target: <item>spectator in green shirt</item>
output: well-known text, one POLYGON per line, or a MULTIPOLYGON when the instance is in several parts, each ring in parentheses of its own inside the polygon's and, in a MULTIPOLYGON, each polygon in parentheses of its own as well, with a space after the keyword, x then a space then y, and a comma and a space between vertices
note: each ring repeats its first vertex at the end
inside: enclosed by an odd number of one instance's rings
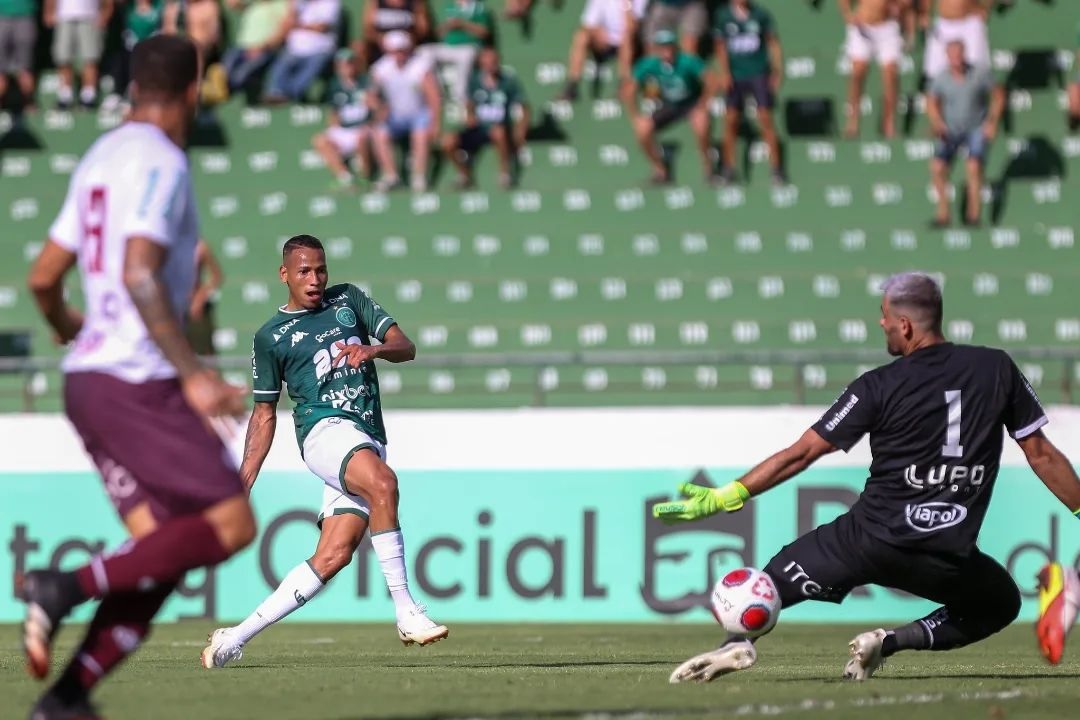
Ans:
POLYGON ((721 178, 722 183, 733 183, 736 178, 734 167, 736 145, 747 98, 752 97, 755 102, 758 122, 763 137, 769 149, 773 183, 781 186, 787 182, 782 169, 779 143, 772 112, 782 77, 782 53, 776 30, 776 24, 769 12, 752 0, 730 0, 729 4, 721 6, 716 12, 714 29, 715 51, 720 71, 720 89, 725 95, 725 128, 723 140, 723 168, 721 178))
POLYGON ((230 0, 230 7, 235 10, 243 8, 233 46, 226 50, 222 58, 222 64, 226 72, 229 91, 234 92, 245 87, 267 67, 284 38, 280 30, 289 10, 289 0, 230 0))
POLYGON ((34 103, 35 83, 33 63, 37 32, 36 9, 36 0, 0 0, 0 102, 7 93, 9 75, 13 75, 20 90, 24 109, 32 108, 34 103))
POLYGON ((459 170, 458 189, 466 189, 474 186, 473 165, 477 152, 485 145, 492 144, 497 152, 500 171, 498 184, 506 190, 514 184, 513 159, 524 148, 530 119, 529 108, 522 88, 513 69, 501 66, 498 50, 487 46, 479 52, 478 67, 469 82, 465 127, 460 131, 443 137, 443 150, 459 170))
POLYGON ((664 184, 670 182, 670 173, 656 140, 656 133, 687 117, 697 142, 707 183, 712 181, 713 169, 708 102, 714 91, 711 75, 707 71, 704 61, 697 56, 684 53, 677 47, 678 37, 672 30, 662 30, 653 35, 651 53, 635 63, 631 79, 623 85, 622 96, 635 134, 653 169, 651 183, 664 184), (639 109, 639 93, 650 103, 652 110, 644 114, 639 109))
POLYGON ((348 189, 355 184, 347 163, 351 158, 356 157, 360 165, 357 173, 362 177, 367 177, 372 168, 370 151, 373 128, 371 105, 368 98, 371 90, 367 75, 361 69, 361 64, 354 51, 348 48, 337 50, 335 57, 335 76, 331 84, 329 94, 331 106, 327 128, 313 137, 313 146, 334 175, 339 187, 348 189))
POLYGON ((108 58, 109 75, 113 78, 113 88, 111 93, 105 97, 102 103, 102 109, 106 111, 118 111, 127 91, 130 80, 130 62, 131 54, 136 44, 161 31, 163 26, 165 0, 127 0, 125 9, 124 3, 118 3, 117 11, 123 15, 123 27, 120 46, 108 58))
POLYGON ((450 97, 458 103, 465 103, 467 88, 479 50, 492 41, 494 29, 493 17, 483 0, 445 0, 437 27, 440 41, 422 46, 417 50, 419 54, 439 66, 448 65, 453 68, 453 77, 450 89, 450 97))

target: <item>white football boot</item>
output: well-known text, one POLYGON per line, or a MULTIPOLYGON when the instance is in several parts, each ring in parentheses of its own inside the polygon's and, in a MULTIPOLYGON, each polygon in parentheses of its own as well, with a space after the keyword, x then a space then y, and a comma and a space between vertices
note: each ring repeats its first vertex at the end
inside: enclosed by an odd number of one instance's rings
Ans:
POLYGON ((755 647, 749 639, 733 638, 715 650, 701 654, 689 659, 676 668, 669 678, 669 682, 673 684, 691 681, 707 682, 721 675, 746 669, 754 665, 757 659, 755 647))
POLYGON ((424 646, 446 638, 449 633, 447 626, 437 624, 426 616, 426 609, 424 605, 416 604, 406 611, 399 611, 397 618, 397 627, 400 640, 406 645, 418 644, 424 646))
POLYGON ((230 628, 218 628, 208 636, 208 646, 201 652, 201 662, 205 669, 221 668, 231 662, 239 660, 243 657, 243 644, 237 641, 233 636, 230 628))
POLYGON ((882 654, 882 644, 886 634, 885 629, 878 629, 862 633, 853 639, 849 644, 851 658, 844 667, 843 678, 849 680, 862 681, 871 677, 885 663, 882 654))

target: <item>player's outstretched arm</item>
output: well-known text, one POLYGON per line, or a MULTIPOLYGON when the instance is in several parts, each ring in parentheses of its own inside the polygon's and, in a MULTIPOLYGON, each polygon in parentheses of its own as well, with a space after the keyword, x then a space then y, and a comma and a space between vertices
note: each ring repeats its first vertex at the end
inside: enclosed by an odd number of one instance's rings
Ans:
POLYGON ((31 269, 27 279, 27 283, 43 316, 53 329, 57 340, 61 344, 65 344, 75 338, 82 326, 81 314, 66 304, 63 296, 64 278, 77 261, 77 255, 51 240, 46 243, 31 269))
POLYGON ((1046 486, 1071 512, 1080 517, 1080 478, 1066 456, 1039 430, 1017 441, 1024 453, 1031 468, 1046 486))
POLYGON ((809 429, 792 445, 771 456, 756 466, 739 479, 719 488, 710 488, 685 482, 680 489, 686 500, 654 504, 653 515, 667 523, 691 521, 710 516, 722 511, 733 512, 740 509, 750 497, 758 495, 803 471, 823 455, 834 452, 837 448, 822 438, 814 429, 809 429))
POLYGON ((277 402, 256 402, 248 424, 242 461, 240 471, 240 475, 246 490, 250 493, 272 444, 276 432, 277 402))

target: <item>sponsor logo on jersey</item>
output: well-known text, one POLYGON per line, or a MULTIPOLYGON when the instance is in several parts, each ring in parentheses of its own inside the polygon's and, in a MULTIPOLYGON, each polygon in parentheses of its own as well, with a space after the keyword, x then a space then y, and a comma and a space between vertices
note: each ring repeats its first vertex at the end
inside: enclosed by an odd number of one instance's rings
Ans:
POLYGON ((295 318, 286 323, 278 328, 277 332, 273 333, 273 339, 275 343, 285 336, 289 328, 290 328, 300 321, 300 318, 295 318))
POLYGON ((369 393, 367 387, 363 385, 353 387, 349 386, 339 389, 333 389, 328 392, 323 394, 320 399, 323 402, 330 402, 335 409, 340 409, 351 412, 357 410, 353 405, 353 401, 361 397, 367 397, 369 393))
POLYGON ((335 327, 330 330, 316 335, 316 341, 321 343, 326 339, 331 337, 340 336, 342 332, 340 327, 335 327))
POLYGON ((958 525, 964 521, 967 515, 967 508, 958 504, 942 502, 931 502, 919 504, 909 504, 905 506, 905 520, 908 526, 917 531, 926 533, 933 532, 958 525))
POLYGON ((297 331, 292 334, 291 339, 291 347, 295 347, 303 338, 307 337, 308 333, 300 331, 297 331))
POLYGON ((357 322, 357 318, 354 312, 349 307, 339 307, 335 313, 335 318, 338 323, 350 328, 355 327, 357 322))
POLYGON ((346 299, 348 297, 347 293, 342 293, 342 294, 324 301, 324 305, 332 304, 346 299))
POLYGON ((844 407, 834 414, 833 418, 826 423, 825 429, 830 432, 834 430, 844 419, 851 411, 859 401, 859 397, 852 393, 844 407))
POLYGON ((904 469, 904 480, 909 486, 919 489, 931 488, 945 484, 956 485, 963 481, 972 486, 980 486, 985 480, 986 470, 984 465, 977 465, 971 466, 942 464, 928 468, 924 476, 920 477, 918 467, 914 463, 904 469))

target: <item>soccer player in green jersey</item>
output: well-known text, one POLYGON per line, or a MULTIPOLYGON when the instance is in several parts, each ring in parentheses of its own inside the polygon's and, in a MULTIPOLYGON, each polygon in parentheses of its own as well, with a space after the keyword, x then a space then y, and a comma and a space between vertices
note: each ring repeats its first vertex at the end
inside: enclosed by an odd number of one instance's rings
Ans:
POLYGON ((250 491, 273 441, 282 380, 295 404, 293 415, 297 439, 306 466, 326 483, 320 520, 321 536, 313 556, 290 571, 275 591, 238 626, 214 630, 201 656, 204 668, 217 668, 242 657, 243 646, 265 628, 290 614, 320 592, 326 583, 349 563, 369 527, 372 543, 395 605, 399 637, 404 643, 425 645, 447 637, 448 629, 431 621, 409 593, 404 558, 404 545, 398 521, 397 476, 386 463, 386 439, 374 359, 405 363, 415 357, 415 346, 387 312, 360 289, 348 283, 327 287, 328 272, 322 243, 311 235, 298 235, 285 242, 280 277, 289 289, 289 300, 254 336, 252 361, 255 408, 249 423, 240 475, 250 491), (372 346, 369 337, 381 342, 372 346))
POLYGON ((657 133, 687 117, 697 143, 706 182, 712 182, 713 168, 708 101, 714 93, 713 83, 702 59, 679 50, 677 33, 667 29, 656 32, 650 39, 652 44, 650 53, 634 65, 631 78, 622 85, 622 97, 636 137, 652 167, 651 183, 660 185, 670 182, 670 174, 656 139, 657 133), (649 113, 642 113, 639 108, 639 93, 652 104, 653 110, 649 113))

